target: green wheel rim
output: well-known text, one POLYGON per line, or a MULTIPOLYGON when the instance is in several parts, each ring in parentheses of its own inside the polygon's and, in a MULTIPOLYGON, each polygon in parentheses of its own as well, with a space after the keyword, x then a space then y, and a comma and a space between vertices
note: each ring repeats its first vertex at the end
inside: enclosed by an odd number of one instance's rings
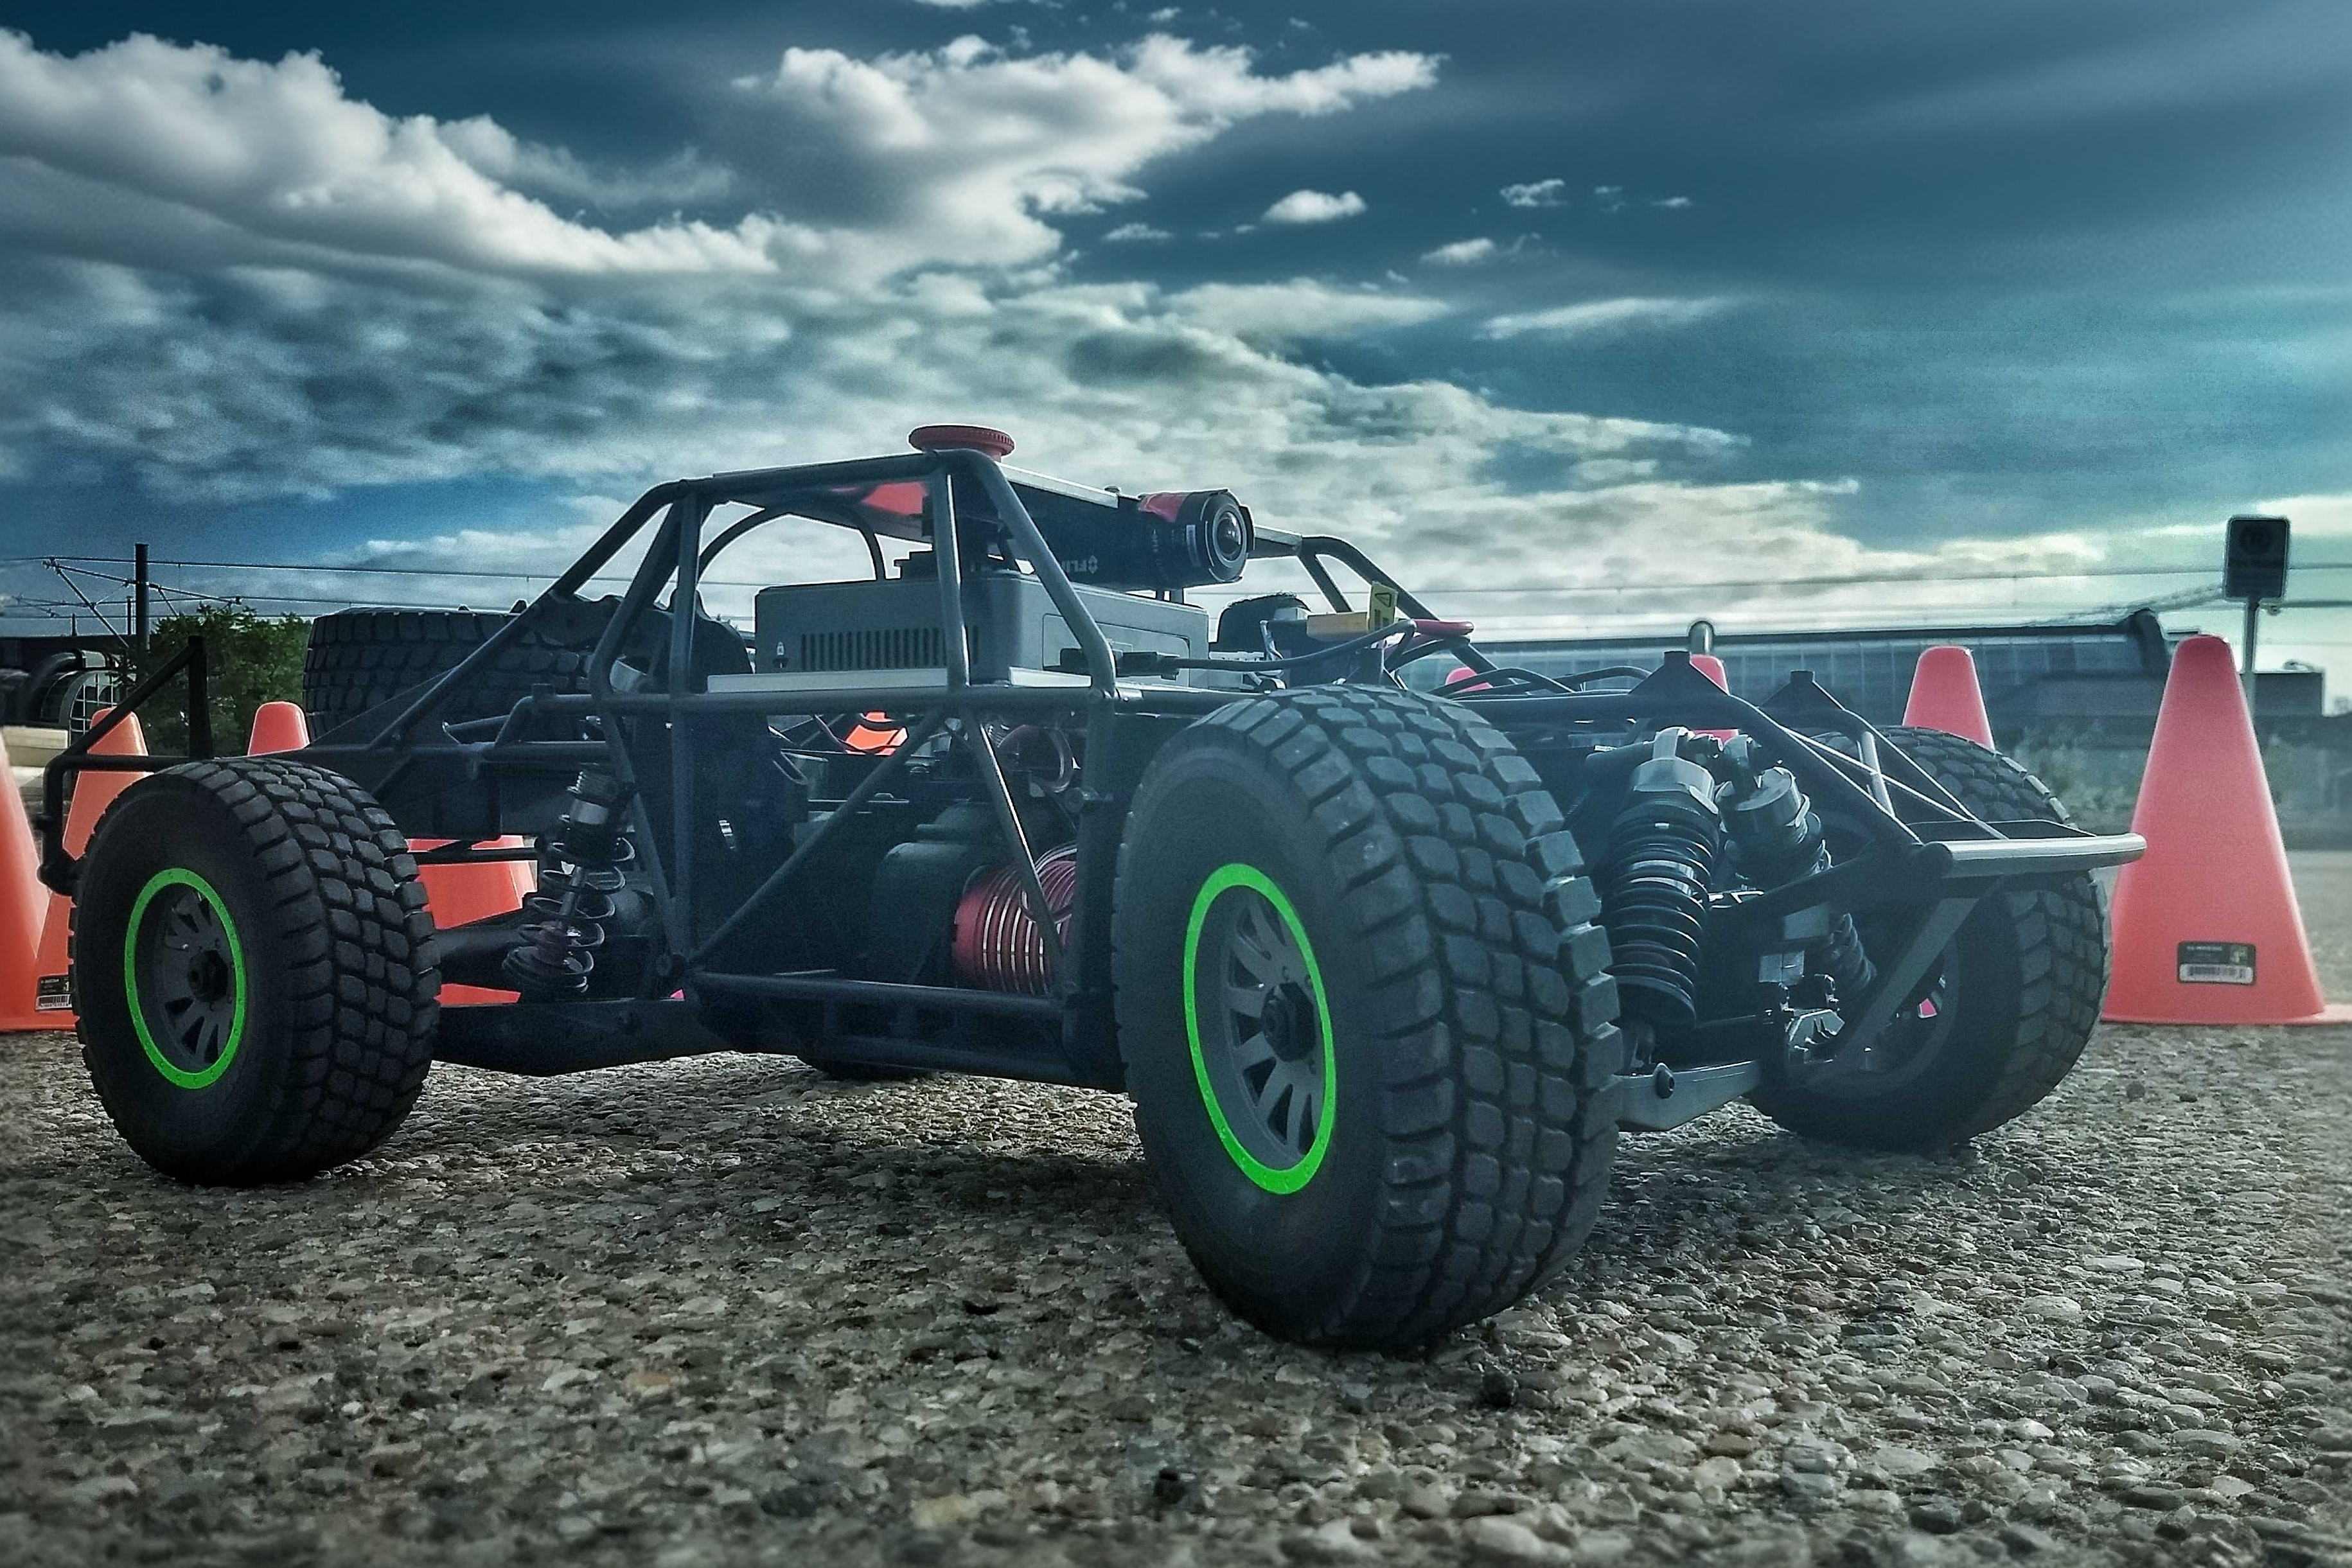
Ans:
POLYGON ((183 867, 168 867, 149 879, 133 902, 123 939, 123 989, 131 1022, 148 1060, 166 1081, 184 1090, 202 1090, 222 1078, 235 1059, 246 1025, 249 990, 240 940, 225 902, 205 878, 183 867), (142 957, 152 966, 143 997, 141 974, 142 957), (142 948, 151 915, 158 926, 142 948), (163 973, 164 964, 174 965, 174 973, 163 973))
MULTIPOLYGON (((1219 1141, 1238 1169, 1258 1187, 1277 1195, 1296 1193, 1311 1181, 1328 1150, 1336 1115, 1337 1070, 1328 997, 1311 943, 1292 902, 1265 873, 1243 862, 1227 862, 1206 878, 1192 903, 1186 928, 1182 973, 1185 1026, 1195 1082, 1219 1141), (1297 1064, 1308 1054, 1302 1051, 1254 1084, 1262 1101, 1276 1070, 1287 1071, 1293 1082, 1311 1082, 1319 1098, 1308 1146, 1283 1161, 1269 1160, 1269 1137, 1279 1129, 1265 1123, 1263 1104, 1252 1104, 1251 1071, 1236 1060, 1254 1044, 1264 1048, 1258 1065, 1271 1059, 1264 1030, 1254 1040, 1239 1039, 1242 1015, 1228 1008, 1211 1009, 1206 1045, 1201 992, 1205 980, 1222 996, 1229 992, 1235 942, 1230 933, 1214 959, 1214 973, 1203 976, 1201 964, 1203 934, 1219 902, 1237 897, 1270 910, 1276 921, 1268 957, 1284 974, 1265 977, 1263 991, 1285 986, 1310 996, 1314 1035, 1310 1077, 1301 1080, 1297 1064), (1238 1099, 1252 1119, 1247 1138, 1235 1124, 1226 1102, 1228 1095, 1238 1099), (1301 975, 1287 974, 1292 949, 1301 975)), ((1246 906, 1232 915, 1236 923, 1253 912, 1246 906)), ((1287 1113, 1277 1096, 1276 1117, 1287 1113)))

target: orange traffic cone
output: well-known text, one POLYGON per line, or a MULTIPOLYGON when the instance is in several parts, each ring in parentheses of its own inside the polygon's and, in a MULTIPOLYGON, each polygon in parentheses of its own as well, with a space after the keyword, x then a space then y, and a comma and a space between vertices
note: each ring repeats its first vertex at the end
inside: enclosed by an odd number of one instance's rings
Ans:
POLYGON ((2149 841, 2146 857, 2122 869, 2113 899, 2114 967, 2104 1017, 2116 1022, 2229 1025, 2352 1021, 2352 1009, 2328 1009, 2317 980, 2258 747, 2228 644, 2217 636, 2185 639, 2175 653, 2133 820, 2133 830, 2149 841))
POLYGON ((0 781, 5 799, 0 800, 0 1033, 70 1028, 71 1015, 41 1011, 38 1006, 37 957, 49 895, 37 878, 37 851, 21 794, 8 769, 5 741, 0 739, 0 781))
MULTIPOLYGON (((68 977, 70 902, 62 895, 50 895, 40 942, 37 981, 42 1010, 52 1022, 46 1027, 73 1028, 68 977)), ((88 770, 76 775, 63 840, 68 854, 78 858, 87 852, 91 834, 107 807, 125 789, 146 775, 138 772, 88 770)), ((93 755, 147 755, 142 731, 138 716, 132 714, 89 748, 93 755)))
MULTIPOLYGON (((537 885, 536 863, 528 860, 427 865, 420 868, 420 879, 427 894, 428 907, 436 926, 443 929, 512 912, 537 885)), ((441 1002, 450 1005, 510 1002, 518 998, 514 991, 461 985, 445 985, 440 991, 441 1002)), ((513 834, 488 841, 488 848, 519 849, 527 841, 513 834)), ((419 852, 444 845, 451 841, 425 839, 412 841, 412 848, 419 852)))
POLYGON ((1904 726, 1933 728, 1967 738, 1990 749, 1994 744, 1971 653, 1965 647, 1937 644, 1924 651, 1916 664, 1903 720, 1904 726))
POLYGON ((310 744, 307 718, 299 706, 289 701, 276 700, 261 704, 255 715, 247 753, 256 756, 302 749, 310 744))
POLYGON ((894 750, 904 738, 905 729, 892 725, 887 715, 879 712, 867 712, 843 740, 843 745, 849 750, 866 753, 886 754, 894 750))

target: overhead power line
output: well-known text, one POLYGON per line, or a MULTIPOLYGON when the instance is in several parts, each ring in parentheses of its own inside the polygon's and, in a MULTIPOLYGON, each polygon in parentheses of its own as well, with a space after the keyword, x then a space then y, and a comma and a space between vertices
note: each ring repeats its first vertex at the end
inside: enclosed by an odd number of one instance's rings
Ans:
MULTIPOLYGON (((1962 572, 1878 571, 1771 579, 1658 580, 1570 584, 1414 584, 1415 593, 1461 595, 1580 595, 1635 592, 1880 585, 1923 582, 2065 581, 2124 578, 2215 576, 2209 567, 2103 567, 2065 570, 2042 569, 1991 570, 1962 572)), ((494 570, 360 563, 336 563, 154 558, 152 565, 205 570, 281 571, 516 582, 552 580, 562 570, 494 570)), ((0 564, 47 564, 54 562, 118 562, 122 557, 53 556, 0 558, 0 564)), ((704 579, 704 587, 760 589, 771 585, 770 579, 704 579)), ((2352 561, 2297 562, 2296 571, 2352 570, 2352 561)), ((596 582, 627 582, 633 573, 602 573, 588 580, 596 582)), ((314 596, 285 601, 328 602, 328 599, 314 596)), ((1207 592, 1248 591, 1210 589, 1207 592)))

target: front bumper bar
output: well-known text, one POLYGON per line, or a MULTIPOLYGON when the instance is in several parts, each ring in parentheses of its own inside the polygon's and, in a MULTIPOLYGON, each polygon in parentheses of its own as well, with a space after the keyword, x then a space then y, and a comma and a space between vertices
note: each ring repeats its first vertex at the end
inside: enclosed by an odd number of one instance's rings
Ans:
POLYGON ((1926 841, 1911 858, 1920 873, 1943 881, 1964 882, 2074 873, 2124 864, 2143 857, 2147 848, 2146 838, 2135 833, 2093 835, 2055 823, 2009 823, 1994 825, 2001 837, 1926 841))
MULTIPOLYGON (((1717 906, 1709 915, 1709 940, 1754 938, 1760 925, 1781 928, 1823 906, 1912 905, 1920 911, 1894 948, 1877 953, 1878 978, 1843 1009, 1843 1026, 1833 1034, 1837 1057, 1861 1059, 1906 1004, 1982 898, 1994 893, 2126 863, 2145 854, 2147 841, 2137 834, 2095 835, 2055 822, 1952 823, 1926 830, 1946 834, 1910 844, 1879 844, 1844 863, 1763 894, 1717 906)), ((1792 1040, 1785 1065, 1762 1059, 1622 1075, 1606 1089, 1622 1126, 1655 1130, 1679 1125, 1747 1093, 1776 1070, 1792 1071, 1804 1054, 1792 1040)))

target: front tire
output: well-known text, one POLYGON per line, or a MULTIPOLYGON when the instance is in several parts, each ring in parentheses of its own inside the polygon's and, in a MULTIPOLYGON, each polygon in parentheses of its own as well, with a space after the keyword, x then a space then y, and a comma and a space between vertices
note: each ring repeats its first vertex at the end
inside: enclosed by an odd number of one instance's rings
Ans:
POLYGON ((1139 1132, 1181 1240, 1214 1291, 1244 1318, 1282 1337, 1328 1346, 1410 1350, 1509 1305, 1554 1274, 1593 1227, 1617 1130, 1601 1092, 1622 1057, 1598 907, 1556 805, 1505 737, 1462 706, 1391 691, 1340 687, 1242 700, 1167 743, 1139 788, 1120 851, 1113 917, 1117 1020, 1139 1132))
POLYGON ((84 863, 71 925, 72 986, 85 1065, 110 1118, 135 1153, 161 1172, 193 1184, 247 1185, 302 1178, 363 1155, 395 1130, 415 1102, 430 1065, 439 980, 432 925, 407 843, 384 810, 351 781, 315 767, 271 757, 183 763, 127 789, 100 821, 84 863))
MULTIPOLYGON (((2104 898, 2087 873, 2058 878, 2049 885, 1989 895, 1972 912, 1943 956, 1938 981, 1925 998, 1890 1024, 1890 1066, 1885 1073, 1769 1084, 1751 1095, 1752 1103, 1780 1124, 1802 1134, 1874 1150, 1930 1153, 1953 1146, 2020 1116, 2052 1092, 2076 1062, 2095 1029, 2107 982, 2109 955, 2104 898)), ((1988 821, 2070 821, 2063 805, 2037 778, 2009 758, 1958 737, 1927 728, 1897 726, 1885 734, 1976 817, 1988 821)), ((1865 946, 1888 939, 1862 925, 1865 946)))

